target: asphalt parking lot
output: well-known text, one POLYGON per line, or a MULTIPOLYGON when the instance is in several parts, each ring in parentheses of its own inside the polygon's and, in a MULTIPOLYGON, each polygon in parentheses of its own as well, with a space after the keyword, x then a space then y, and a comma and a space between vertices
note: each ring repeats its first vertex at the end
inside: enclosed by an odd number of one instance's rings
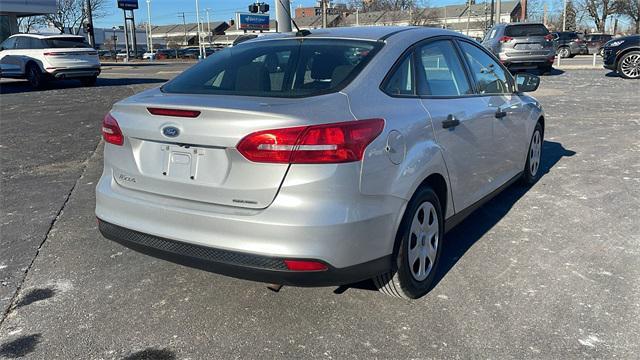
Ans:
POLYGON ((1 178, 0 249, 0 358, 67 359, 114 359, 307 358, 624 358, 637 358, 640 348, 640 93, 640 82, 624 80, 601 69, 557 70, 544 78, 536 95, 547 112, 543 162, 544 177, 531 188, 512 187, 480 209, 447 236, 439 282, 430 294, 414 302, 400 301, 375 292, 365 283, 348 287, 306 288, 286 287, 276 294, 262 284, 238 280, 175 265, 136 253, 100 237, 93 212, 94 188, 102 169, 102 147, 99 132, 102 117, 114 102, 177 75, 185 65, 106 66, 96 87, 84 88, 70 81, 39 91, 31 91, 24 81, 0 81, 1 102, 0 163, 1 178))

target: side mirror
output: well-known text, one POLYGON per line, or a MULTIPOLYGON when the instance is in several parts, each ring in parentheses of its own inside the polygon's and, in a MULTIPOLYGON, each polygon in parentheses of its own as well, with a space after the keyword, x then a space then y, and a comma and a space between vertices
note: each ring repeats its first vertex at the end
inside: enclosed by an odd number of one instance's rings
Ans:
POLYGON ((515 76, 516 88, 516 92, 532 92, 536 90, 539 86, 540 82, 540 78, 538 76, 526 73, 519 73, 515 76))

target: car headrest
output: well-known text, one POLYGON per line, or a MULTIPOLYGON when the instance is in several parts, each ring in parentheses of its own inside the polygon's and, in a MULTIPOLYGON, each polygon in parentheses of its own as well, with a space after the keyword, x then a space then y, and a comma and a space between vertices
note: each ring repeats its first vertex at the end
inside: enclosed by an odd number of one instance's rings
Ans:
POLYGON ((263 63, 250 63, 250 64, 239 67, 236 77, 235 90, 240 91, 270 91, 270 81, 269 74, 263 63))

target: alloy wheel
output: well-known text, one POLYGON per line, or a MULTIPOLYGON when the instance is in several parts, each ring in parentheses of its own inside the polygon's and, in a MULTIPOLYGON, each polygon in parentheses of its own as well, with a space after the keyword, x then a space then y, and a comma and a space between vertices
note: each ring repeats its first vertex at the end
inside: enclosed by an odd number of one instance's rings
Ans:
POLYGON ((627 56, 623 59, 620 68, 624 75, 630 78, 636 78, 640 77, 640 54, 635 54, 635 53, 627 56))
POLYGON ((529 170, 532 177, 535 177, 539 169, 541 154, 542 141, 540 131, 536 130, 533 135, 530 149, 529 158, 529 170))
POLYGON ((412 275, 415 280, 420 281, 425 280, 431 272, 435 264, 437 252, 439 244, 439 223, 436 210, 430 202, 423 202, 415 213, 411 226, 410 234, 408 244, 408 254, 407 258, 409 267, 412 275))
POLYGON ((569 48, 561 48, 559 52, 560 57, 565 58, 569 57, 570 53, 568 49, 569 48))

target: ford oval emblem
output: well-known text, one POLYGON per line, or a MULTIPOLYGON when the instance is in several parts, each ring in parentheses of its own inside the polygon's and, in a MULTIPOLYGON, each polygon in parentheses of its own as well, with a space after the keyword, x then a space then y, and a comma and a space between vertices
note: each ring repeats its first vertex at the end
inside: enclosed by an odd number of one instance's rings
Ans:
POLYGON ((164 136, 173 138, 178 136, 180 134, 180 130, 177 128, 173 126, 167 126, 162 129, 162 133, 164 136))

